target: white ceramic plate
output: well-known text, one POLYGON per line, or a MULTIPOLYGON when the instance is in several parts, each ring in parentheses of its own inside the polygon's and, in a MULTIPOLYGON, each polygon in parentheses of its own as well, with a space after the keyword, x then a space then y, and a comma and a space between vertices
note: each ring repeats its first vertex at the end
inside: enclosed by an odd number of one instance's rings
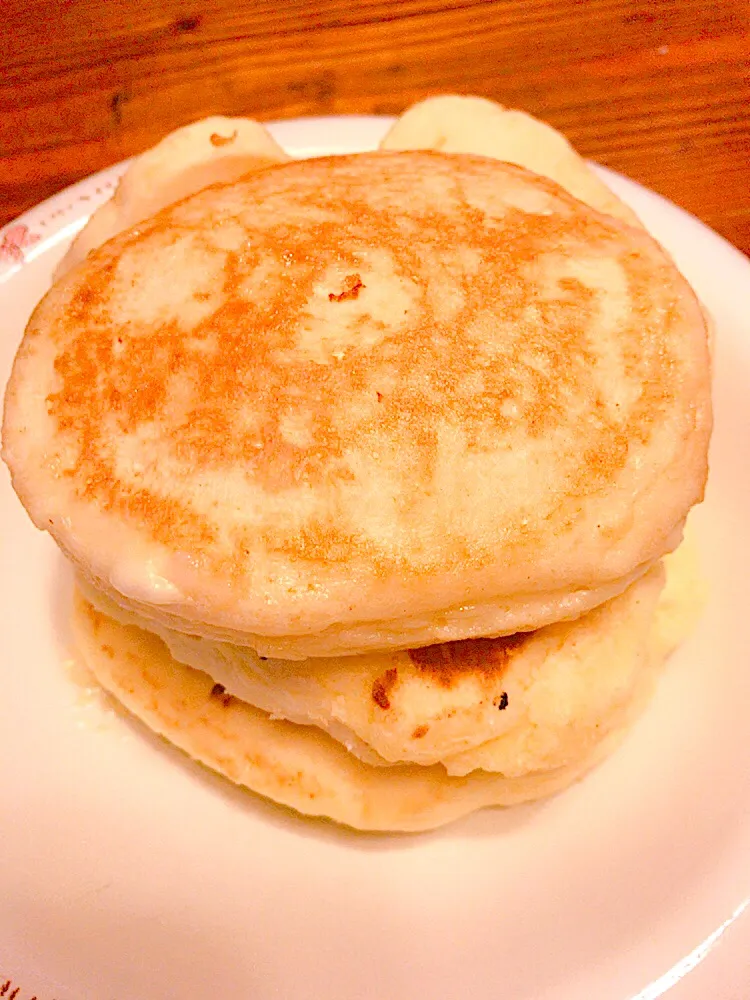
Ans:
MULTIPOLYGON (((69 575, 51 540, 33 529, 3 476, 0 484, 2 685, 0 689, 0 995, 18 1000, 190 1000, 291 998, 295 1000, 457 1000, 654 1000, 670 990, 670 1000, 748 1000, 750 990, 750 795, 749 549, 750 449, 750 266, 743 256, 684 212, 619 176, 603 176, 638 212, 695 284, 717 321, 716 424, 708 498, 695 517, 713 597, 692 638, 674 658, 653 705, 619 753, 581 784, 549 802, 505 811, 485 811, 432 835, 359 836, 276 809, 216 778, 80 689, 70 657, 66 624, 69 575)), ((93 206, 108 195, 121 166, 82 183, 36 208, 0 234, 0 360, 3 383, 27 317, 48 284, 52 267, 93 206)), ((273 127, 278 139, 296 154, 353 150, 375 145, 388 122, 373 118, 331 118, 286 122, 273 127)))

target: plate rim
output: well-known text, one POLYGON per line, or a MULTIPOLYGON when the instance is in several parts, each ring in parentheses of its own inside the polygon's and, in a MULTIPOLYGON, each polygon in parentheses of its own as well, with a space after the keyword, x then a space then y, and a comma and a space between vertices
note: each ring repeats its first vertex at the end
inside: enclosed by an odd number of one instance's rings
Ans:
MULTIPOLYGON (((69 230, 71 239, 85 223, 87 215, 76 210, 82 200, 86 200, 93 210, 107 200, 129 163, 140 154, 117 161, 58 190, 0 226, 0 284, 5 281, 36 255, 33 251, 16 260, 2 256, 2 247, 10 232, 19 227, 25 227, 36 237, 34 244, 43 240, 48 248, 51 241, 63 241, 69 230), (98 181, 103 193, 98 200, 87 193, 98 181), (54 217, 60 221, 49 226, 49 230, 40 235, 34 227, 38 225, 46 229, 54 217), (57 207, 64 200, 68 203, 64 210, 57 207)), ((322 130, 333 123, 355 126, 365 131, 369 128, 384 127, 398 119, 396 115, 351 113, 338 115, 308 115, 264 120, 258 119, 282 145, 285 134, 298 128, 308 131, 322 130)), ((750 257, 697 216, 673 201, 625 174, 591 160, 586 161, 611 186, 623 183, 647 198, 655 199, 675 210, 685 219, 698 226, 704 233, 745 264, 750 264, 750 257)))
MULTIPOLYGON (((14 226, 27 224, 30 216, 33 222, 39 213, 56 206, 60 199, 69 198, 87 190, 97 180, 111 180, 110 189, 129 161, 125 160, 105 168, 62 189, 26 211, 0 229, 0 239, 14 226)), ((605 176, 616 178, 664 204, 694 225, 698 225, 706 236, 720 243, 724 251, 728 250, 746 267, 750 267, 750 260, 738 249, 700 220, 666 198, 623 175, 604 167, 594 165, 596 170, 605 176)), ((342 121, 350 119, 385 124, 392 116, 358 115, 327 115, 285 119, 278 122, 266 122, 271 127, 285 125, 290 128, 297 122, 304 122, 311 126, 323 127, 333 121, 340 125, 342 121)), ((688 955, 642 990, 633 1000, 652 1000, 675 988, 678 982, 683 982, 683 977, 666 983, 666 978, 688 959, 688 955), (659 987, 660 982, 666 987, 654 993, 648 989, 659 987)), ((39 242, 38 254, 46 253, 60 238, 59 233, 71 223, 61 221, 59 227, 50 226, 50 230, 39 242)), ((750 941, 750 913, 744 913, 747 903, 728 926, 739 927, 740 916, 744 925, 744 933, 750 941)), ((22 265, 3 272, 0 267, 0 283, 19 273, 22 265)), ((684 969, 684 975, 693 971, 694 965, 684 969)), ((711 942, 707 954, 712 951, 717 938, 711 942)), ((37 254, 29 254, 27 259, 31 260, 37 254)), ((698 948, 710 941, 708 937, 698 948)), ((77 198, 75 204, 81 205, 77 198)))

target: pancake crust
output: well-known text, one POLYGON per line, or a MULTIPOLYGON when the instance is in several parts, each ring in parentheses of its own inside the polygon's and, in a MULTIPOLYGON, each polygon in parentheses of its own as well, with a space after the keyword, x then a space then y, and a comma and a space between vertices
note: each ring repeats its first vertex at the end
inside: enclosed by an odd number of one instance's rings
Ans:
POLYGON ((705 324, 694 295, 662 250, 647 235, 584 206, 552 183, 522 169, 479 157, 407 152, 329 158, 277 166, 233 185, 205 190, 109 242, 54 288, 35 312, 18 355, 6 401, 4 449, 16 489, 38 526, 49 530, 85 576, 123 605, 178 629, 224 638, 284 657, 349 653, 518 631, 576 615, 616 594, 677 542, 686 512, 702 496, 711 419, 705 324))

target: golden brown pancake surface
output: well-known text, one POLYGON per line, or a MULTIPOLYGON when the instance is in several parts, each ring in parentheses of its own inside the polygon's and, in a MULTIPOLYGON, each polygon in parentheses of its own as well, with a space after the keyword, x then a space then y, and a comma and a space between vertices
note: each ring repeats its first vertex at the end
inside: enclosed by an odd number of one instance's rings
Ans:
POLYGON ((36 310, 18 357, 6 404, 4 447, 16 489, 38 525, 49 530, 87 577, 124 605, 175 627, 253 645, 262 652, 294 657, 413 646, 534 627, 577 614, 615 594, 676 543, 685 514, 703 492, 710 413, 705 326, 695 297, 663 251, 645 234, 593 211, 536 174, 479 157, 405 151, 330 158, 283 165, 229 186, 210 188, 112 240, 59 283, 36 310))

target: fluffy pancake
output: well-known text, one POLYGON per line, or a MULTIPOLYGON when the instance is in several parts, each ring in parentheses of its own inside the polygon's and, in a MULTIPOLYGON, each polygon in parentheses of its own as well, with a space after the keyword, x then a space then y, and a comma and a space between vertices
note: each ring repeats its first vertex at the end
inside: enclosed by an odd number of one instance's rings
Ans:
MULTIPOLYGON (((230 694, 277 718, 322 729, 366 763, 377 765, 412 763, 427 766, 441 762, 449 775, 463 775, 479 767, 512 776, 553 769, 581 756, 581 747, 594 743, 619 723, 620 716, 649 672, 652 624, 663 581, 661 563, 617 597, 571 622, 552 624, 536 631, 492 639, 466 640, 400 652, 295 661, 261 660, 252 649, 162 629, 158 633, 175 659, 207 674, 230 694)), ((116 605, 85 586, 82 592, 98 610, 125 623, 143 626, 143 619, 125 617, 116 605)))
POLYGON ((278 720, 223 691, 208 674, 176 662, 158 636, 104 615, 79 596, 73 620, 79 651, 98 681, 148 726, 200 761, 239 784, 308 815, 324 816, 360 829, 416 831, 436 827, 484 806, 514 804, 556 793, 601 761, 621 740, 626 729, 646 703, 666 653, 684 635, 697 607, 696 582, 690 559, 681 557, 669 569, 667 587, 657 612, 634 618, 624 595, 611 603, 623 609, 625 627, 618 627, 618 615, 611 613, 600 623, 626 642, 623 649, 615 643, 600 651, 608 657, 593 664, 583 656, 568 670, 551 665, 549 686, 537 679, 532 713, 515 732, 515 758, 510 745, 503 758, 509 773, 492 773, 482 768, 480 747, 475 756, 480 768, 462 776, 450 776, 441 764, 374 766, 361 761, 319 728, 278 720), (633 656, 628 632, 636 627, 644 638, 643 628, 650 629, 650 650, 633 671, 622 664, 633 656), (561 753, 554 718, 557 703, 559 720, 572 705, 578 715, 561 753), (614 695, 625 674, 633 673, 619 695, 601 702, 601 688, 609 684, 614 695))
MULTIPOLYGON (((175 202, 214 183, 226 183, 290 158, 261 123, 251 119, 213 116, 175 130, 129 163, 111 199, 97 209, 73 242, 55 271, 55 281, 103 243, 175 202)), ((509 109, 484 98, 446 95, 419 102, 402 114, 381 142, 381 148, 392 150, 424 149, 478 154, 510 162, 549 178, 588 205, 632 224, 639 224, 636 215, 607 188, 559 132, 524 112, 509 109)))
POLYGON ((563 135, 547 124, 520 110, 510 109, 486 98, 460 95, 439 95, 416 103, 400 116, 381 142, 381 148, 392 150, 434 150, 449 153, 472 153, 507 161, 553 180, 578 199, 596 209, 634 225, 640 225, 638 218, 596 175, 563 135))
POLYGON ((112 198, 97 209, 74 240, 56 269, 55 280, 60 278, 95 249, 116 235, 144 220, 170 204, 215 183, 231 182, 251 172, 290 159, 261 124, 251 119, 212 116, 171 132, 155 146, 136 157, 128 165, 112 198))
POLYGON ((579 614, 620 592, 677 542, 687 510, 702 496, 711 419, 705 322, 693 294, 663 250, 645 234, 585 206, 552 183, 523 169, 474 156, 406 152, 327 158, 273 167, 233 185, 209 188, 109 242, 52 289, 33 317, 16 361, 6 401, 4 448, 16 490, 38 526, 50 531, 84 576, 124 607, 177 629, 250 645, 264 654, 292 658, 346 654, 526 630, 579 614))

